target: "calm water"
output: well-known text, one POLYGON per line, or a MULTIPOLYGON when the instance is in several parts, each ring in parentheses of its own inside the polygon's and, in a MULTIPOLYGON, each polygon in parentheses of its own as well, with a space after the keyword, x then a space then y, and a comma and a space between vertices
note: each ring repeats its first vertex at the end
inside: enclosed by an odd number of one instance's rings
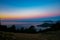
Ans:
POLYGON ((18 25, 16 26, 20 25, 25 27, 28 26, 34 25, 34 26, 44 23, 42 22, 1 22, 2 25, 18 25))
POLYGON ((22 28, 20 27, 28 28, 32 25, 34 25, 37 30, 42 29, 43 30, 47 28, 50 28, 48 27, 37 27, 37 25, 39 25, 43 23, 44 22, 1 22, 2 25, 7 25, 9 28, 11 25, 15 25, 17 29, 18 28, 22 28))

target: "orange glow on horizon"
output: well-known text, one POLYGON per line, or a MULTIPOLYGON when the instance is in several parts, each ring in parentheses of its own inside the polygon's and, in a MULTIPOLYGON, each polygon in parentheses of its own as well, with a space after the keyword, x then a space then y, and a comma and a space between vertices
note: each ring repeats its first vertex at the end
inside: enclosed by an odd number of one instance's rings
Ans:
POLYGON ((30 14, 32 15, 0 15, 0 18, 3 19, 8 19, 6 20, 13 19, 25 19, 36 18, 42 18, 46 17, 57 16, 57 14, 52 14, 48 13, 50 14, 46 13, 44 14, 40 14, 34 15, 30 14))

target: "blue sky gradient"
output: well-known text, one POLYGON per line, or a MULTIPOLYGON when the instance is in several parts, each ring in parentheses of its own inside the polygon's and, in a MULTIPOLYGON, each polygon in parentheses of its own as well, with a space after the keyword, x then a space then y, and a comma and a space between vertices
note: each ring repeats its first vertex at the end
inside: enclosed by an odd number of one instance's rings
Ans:
POLYGON ((18 20, 23 21, 21 20, 26 21, 38 21, 42 20, 40 21, 44 20, 42 21, 47 20, 60 20, 60 10, 59 12, 60 8, 60 0, 0 0, 0 15, 1 13, 0 18, 5 20, 5 22, 7 18, 8 19, 12 20, 12 19, 16 21, 18 20), (53 19, 53 17, 54 17, 54 18, 53 19))

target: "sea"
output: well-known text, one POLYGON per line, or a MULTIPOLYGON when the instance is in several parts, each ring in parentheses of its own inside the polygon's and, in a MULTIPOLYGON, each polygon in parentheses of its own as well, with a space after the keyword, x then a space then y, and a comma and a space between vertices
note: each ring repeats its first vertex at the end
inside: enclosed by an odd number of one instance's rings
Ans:
POLYGON ((40 25, 44 23, 45 22, 1 22, 2 25, 7 25, 7 27, 12 27, 10 26, 15 25, 16 29, 20 29, 21 27, 28 28, 33 25, 34 27, 35 25, 35 28, 38 32, 41 28, 41 30, 44 30, 51 27, 40 27, 42 26, 38 27, 37 25, 40 25))

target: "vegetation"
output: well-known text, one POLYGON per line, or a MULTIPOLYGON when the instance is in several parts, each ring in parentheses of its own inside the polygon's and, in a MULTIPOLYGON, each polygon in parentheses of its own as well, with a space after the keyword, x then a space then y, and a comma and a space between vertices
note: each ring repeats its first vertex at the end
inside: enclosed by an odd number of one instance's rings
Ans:
POLYGON ((26 28, 25 30, 23 27, 21 29, 17 29, 15 28, 15 25, 13 25, 10 27, 7 28, 7 26, 6 25, 0 25, 0 40, 60 40, 59 36, 60 37, 60 21, 57 21, 56 23, 49 24, 49 23, 44 23, 44 25, 41 25, 41 26, 44 26, 45 25, 46 26, 48 25, 49 26, 49 25, 52 25, 50 26, 52 28, 46 29, 46 30, 42 30, 40 29, 40 31, 37 32, 34 26, 32 25, 32 26, 30 26, 28 29, 26 28), (49 24, 49 25, 48 24, 49 24))
POLYGON ((36 33, 36 30, 34 26, 30 26, 29 28, 24 30, 25 33, 36 33))
POLYGON ((58 31, 51 31, 43 33, 32 34, 22 33, 18 33, 8 32, 4 32, 0 31, 0 40, 60 40, 60 30, 58 31))
POLYGON ((16 38, 14 34, 15 33, 7 32, 0 31, 0 40, 16 40, 16 38))

